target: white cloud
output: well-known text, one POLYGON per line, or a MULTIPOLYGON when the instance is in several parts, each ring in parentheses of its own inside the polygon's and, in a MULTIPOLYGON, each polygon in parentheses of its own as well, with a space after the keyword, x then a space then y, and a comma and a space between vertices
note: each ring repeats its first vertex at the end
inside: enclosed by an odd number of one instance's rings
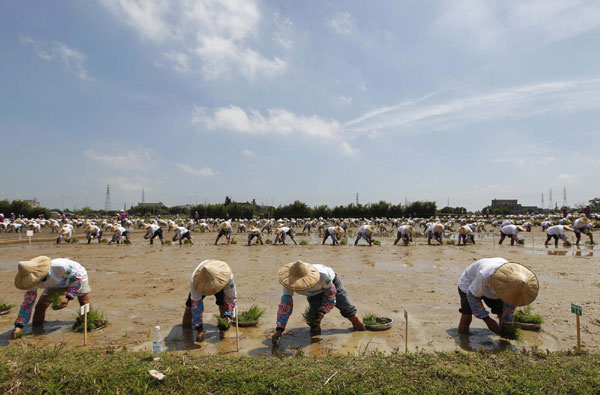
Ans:
POLYGON ((142 170, 146 168, 150 165, 150 154, 146 152, 140 154, 131 151, 127 151, 117 154, 107 154, 99 153, 92 149, 83 151, 83 155, 88 159, 103 163, 111 167, 124 170, 142 170))
POLYGON ((243 149, 245 150, 242 150, 242 154, 250 158, 252 158, 256 157, 256 154, 253 152, 247 149, 243 149))
POLYGON ((273 15, 276 29, 273 34, 273 41, 279 45, 289 51, 292 47, 293 42, 291 36, 294 29, 294 26, 291 20, 288 18, 281 17, 279 13, 275 12, 273 15))
POLYGON ((330 26, 333 28, 336 33, 343 35, 349 35, 357 31, 355 23, 353 18, 350 13, 346 12, 338 12, 329 22, 330 26))
POLYGON ((245 110, 237 106, 229 106, 211 110, 201 107, 196 107, 193 113, 192 122, 203 125, 207 130, 225 130, 239 133, 259 135, 266 134, 285 136, 303 137, 317 140, 329 144, 334 140, 345 155, 353 155, 358 152, 343 137, 339 122, 335 120, 326 120, 314 115, 309 117, 305 116, 299 116, 289 111, 277 108, 269 110, 266 116, 253 109, 245 110))
POLYGON ((206 79, 215 79, 229 74, 233 70, 239 70, 246 78, 252 78, 259 74, 266 75, 282 73, 287 67, 286 62, 278 57, 268 58, 250 46, 250 42, 256 37, 261 15, 255 0, 232 0, 226 1, 212 0, 101 0, 105 7, 124 23, 135 29, 142 38, 150 40, 168 49, 163 52, 163 57, 171 61, 175 70, 179 72, 201 71, 206 79))
POLYGON ((579 175, 575 174, 560 173, 557 175, 557 179, 560 181, 567 182, 571 182, 577 180, 579 177, 579 175))
POLYGON ((427 126, 428 131, 447 130, 474 122, 498 119, 521 119, 554 112, 574 112, 600 107, 600 80, 578 80, 556 81, 512 87, 492 92, 442 101, 432 104, 427 103, 434 94, 429 94, 421 98, 390 106, 386 106, 372 110, 343 124, 345 131, 358 135, 384 130, 409 133, 415 130, 424 130, 418 126, 427 126))
POLYGON ((339 101, 344 104, 350 104, 352 102, 353 98, 352 96, 346 96, 342 95, 339 97, 339 101))
POLYGON ((501 47, 512 51, 517 47, 529 47, 543 45, 556 41, 568 39, 600 28, 600 3, 586 0, 574 0, 567 2, 560 0, 527 0, 515 2, 467 0, 451 0, 443 2, 437 19, 433 26, 434 32, 441 38, 455 40, 462 47, 470 45, 485 51, 494 51, 501 47))
POLYGON ((211 169, 207 167, 200 168, 198 169, 191 166, 187 164, 175 163, 176 167, 180 170, 187 174, 194 176, 198 176, 202 177, 213 176, 217 174, 216 172, 211 169))
POLYGON ((34 40, 29 37, 23 36, 19 39, 23 45, 28 45, 33 47, 38 57, 46 61, 51 61, 61 63, 66 67, 66 69, 75 74, 81 79, 86 80, 93 80, 89 75, 85 67, 85 63, 87 56, 82 52, 72 48, 61 42, 55 41, 48 43, 34 40))

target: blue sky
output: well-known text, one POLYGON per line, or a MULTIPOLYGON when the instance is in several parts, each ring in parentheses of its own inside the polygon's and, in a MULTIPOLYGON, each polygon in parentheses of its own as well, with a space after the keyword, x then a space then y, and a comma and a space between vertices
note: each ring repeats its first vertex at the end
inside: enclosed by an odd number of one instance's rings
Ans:
POLYGON ((562 203, 562 187, 567 187, 569 204, 581 203, 599 195, 596 180, 600 168, 598 118, 600 103, 600 3, 593 1, 338 1, 97 0, 93 1, 1 2, 0 9, 0 132, 4 142, 1 199, 38 198, 45 207, 82 208, 86 201, 93 208, 103 208, 107 183, 111 185, 112 209, 141 201, 142 187, 147 201, 160 200, 169 205, 223 201, 227 194, 235 200, 283 204, 297 199, 312 204, 348 204, 358 191, 361 202, 430 200, 478 210, 494 198, 517 198, 524 205, 540 205, 541 194, 552 188, 555 202, 562 203))

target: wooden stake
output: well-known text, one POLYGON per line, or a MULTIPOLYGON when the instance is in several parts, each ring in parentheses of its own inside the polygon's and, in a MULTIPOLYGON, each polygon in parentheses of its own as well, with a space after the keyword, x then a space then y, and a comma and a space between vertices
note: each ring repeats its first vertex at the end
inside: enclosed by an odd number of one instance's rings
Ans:
POLYGON ((576 315, 577 336, 577 348, 579 352, 581 349, 580 329, 580 320, 579 315, 576 315))
POLYGON ((404 309, 405 325, 405 353, 409 352, 408 351, 408 313, 406 309, 404 309))
POLYGON ((84 341, 83 343, 85 347, 87 344, 87 310, 84 314, 84 341))
POLYGON ((241 351, 240 350, 239 339, 239 333, 238 316, 238 309, 236 305, 235 311, 236 329, 237 347, 237 352, 241 351))

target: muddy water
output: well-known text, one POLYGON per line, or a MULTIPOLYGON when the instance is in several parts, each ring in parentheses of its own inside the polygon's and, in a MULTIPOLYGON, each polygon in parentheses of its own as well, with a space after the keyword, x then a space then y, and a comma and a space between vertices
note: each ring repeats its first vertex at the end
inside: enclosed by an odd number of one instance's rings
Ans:
MULTIPOLYGON (((404 348, 405 336, 403 310, 407 309, 409 314, 408 333, 409 350, 499 350, 536 346, 541 349, 564 350, 572 348, 576 341, 574 323, 569 307, 571 302, 583 305, 582 339, 586 349, 597 350, 600 339, 599 313, 600 281, 598 269, 600 251, 597 246, 563 247, 543 247, 544 233, 537 231, 524 234, 525 246, 497 245, 498 237, 493 233, 477 234, 475 246, 427 245, 425 239, 419 236, 410 246, 392 246, 394 237, 376 238, 382 241, 382 246, 352 246, 354 238, 349 238, 347 246, 320 245, 321 239, 315 235, 296 237, 309 242, 307 246, 245 246, 245 236, 235 235, 238 244, 213 246, 215 233, 194 233, 195 246, 159 245, 150 246, 139 233, 133 233, 133 245, 71 244, 55 245, 53 241, 12 245, 0 249, 0 300, 19 305, 24 294, 12 285, 17 261, 43 254, 52 257, 69 257, 82 263, 89 271, 93 307, 103 312, 110 323, 109 327, 89 335, 91 347, 123 347, 130 350, 150 350, 150 331, 156 324, 161 326, 167 351, 191 350, 198 353, 236 353, 235 327, 220 337, 213 314, 218 312, 213 296, 205 299, 205 342, 194 344, 194 333, 181 327, 183 307, 189 288, 189 276, 199 261, 209 258, 223 259, 231 265, 238 287, 240 311, 255 303, 266 311, 257 328, 239 328, 241 353, 252 355, 294 354, 319 355, 330 353, 355 355, 375 350, 386 352, 404 348), (540 279, 541 293, 531 308, 546 319, 541 332, 525 332, 519 342, 503 340, 488 331, 480 320, 474 319, 469 337, 457 336, 459 301, 456 284, 463 269, 478 258, 500 256, 530 266, 540 279), (305 297, 295 296, 294 312, 278 349, 273 349, 270 342, 281 292, 277 279, 278 266, 297 259, 332 266, 337 272, 361 316, 370 312, 394 318, 392 329, 384 332, 352 332, 350 323, 335 309, 324 318, 321 335, 311 338, 301 315, 307 304, 305 297)), ((81 335, 70 332, 77 308, 72 302, 67 309, 56 311, 48 310, 44 333, 33 333, 30 325, 26 330, 26 336, 15 342, 35 345, 66 343, 71 347, 81 347, 81 335)), ((16 312, 14 308, 10 315, 0 317, 0 345, 7 345, 16 312)))

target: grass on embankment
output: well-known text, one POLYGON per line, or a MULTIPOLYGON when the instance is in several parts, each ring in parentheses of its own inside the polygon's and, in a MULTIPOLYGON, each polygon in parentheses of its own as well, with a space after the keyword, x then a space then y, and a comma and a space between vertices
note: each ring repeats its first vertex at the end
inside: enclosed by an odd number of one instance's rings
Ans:
POLYGON ((500 354, 451 352, 447 353, 421 353, 361 356, 357 357, 327 356, 322 358, 294 357, 236 357, 165 353, 159 361, 153 361, 150 354, 107 350, 83 351, 63 350, 59 347, 41 349, 12 347, 2 347, 0 351, 0 392, 41 393, 146 393, 286 393, 399 393, 403 392, 438 393, 597 393, 600 389, 600 353, 529 353, 505 352, 500 354), (160 382, 150 379, 148 369, 156 369, 166 374, 165 380, 160 382), (323 384, 337 372, 328 384, 323 384))

